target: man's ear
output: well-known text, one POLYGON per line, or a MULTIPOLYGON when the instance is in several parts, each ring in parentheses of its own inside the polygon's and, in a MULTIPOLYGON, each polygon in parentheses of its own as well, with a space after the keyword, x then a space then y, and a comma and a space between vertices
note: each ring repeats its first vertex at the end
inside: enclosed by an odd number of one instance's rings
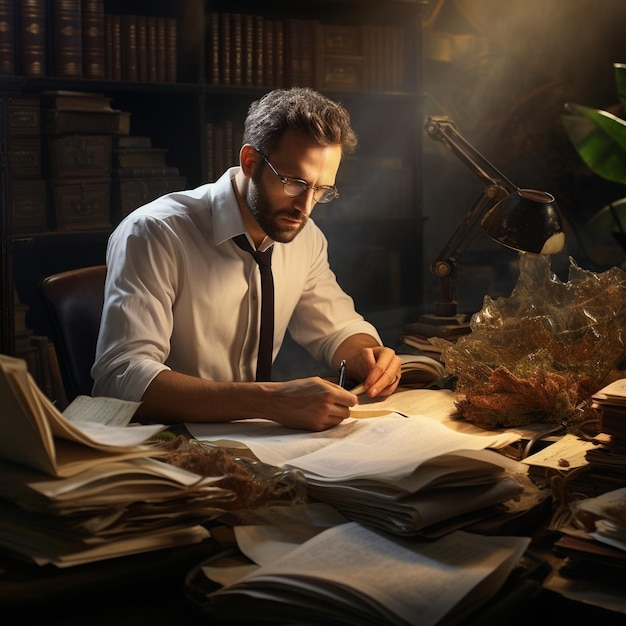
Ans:
POLYGON ((260 154, 249 144, 244 144, 240 151, 240 163, 242 170, 242 172, 246 177, 251 178, 260 161, 260 154))

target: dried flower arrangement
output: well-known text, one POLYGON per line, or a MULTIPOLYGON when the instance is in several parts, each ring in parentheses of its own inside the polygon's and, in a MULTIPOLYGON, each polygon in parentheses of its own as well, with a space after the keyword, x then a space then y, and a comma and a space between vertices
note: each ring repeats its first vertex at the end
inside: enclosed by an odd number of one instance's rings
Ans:
POLYGON ((456 404, 464 419, 484 428, 511 427, 537 423, 567 424, 572 431, 582 422, 597 417, 587 401, 593 393, 612 380, 623 376, 620 366, 626 355, 626 273, 617 267, 599 274, 580 269, 570 258, 569 280, 563 284, 550 270, 550 257, 521 253, 519 279, 510 297, 493 300, 486 296, 481 310, 471 318, 471 334, 460 338, 454 343, 434 337, 430 341, 441 350, 446 369, 457 378, 457 390, 466 396, 456 404))

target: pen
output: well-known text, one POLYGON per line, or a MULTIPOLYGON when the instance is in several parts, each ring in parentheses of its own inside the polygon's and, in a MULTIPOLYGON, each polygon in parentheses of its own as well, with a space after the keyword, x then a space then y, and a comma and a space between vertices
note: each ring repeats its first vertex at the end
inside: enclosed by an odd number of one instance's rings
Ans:
POLYGON ((346 370, 346 361, 342 360, 340 364, 339 371, 339 380, 338 382, 339 386, 343 388, 345 386, 346 370))

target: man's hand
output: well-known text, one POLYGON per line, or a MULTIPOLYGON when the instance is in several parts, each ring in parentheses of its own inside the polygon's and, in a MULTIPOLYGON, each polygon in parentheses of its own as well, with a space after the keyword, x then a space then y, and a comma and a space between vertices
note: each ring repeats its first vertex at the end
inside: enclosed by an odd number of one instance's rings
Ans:
POLYGON ((373 338, 368 335, 361 334, 353 336, 344 341, 337 350, 333 358, 334 365, 345 359, 347 364, 347 378, 357 381, 361 381, 367 396, 371 398, 391 395, 397 388, 400 378, 401 361, 393 349, 379 345, 373 338))
POLYGON ((277 383, 269 383, 273 388, 268 396, 267 405, 262 409, 263 417, 270 419, 290 428, 321 431, 334 427, 350 416, 350 407, 358 402, 357 396, 335 384, 318 377, 312 377, 277 383))
POLYGON ((400 371, 401 363, 400 359, 392 349, 386 347, 379 346, 372 348, 366 348, 362 350, 357 357, 361 362, 361 367, 365 368, 366 374, 363 380, 363 386, 368 397, 385 396, 391 395, 397 388, 400 378, 400 371))

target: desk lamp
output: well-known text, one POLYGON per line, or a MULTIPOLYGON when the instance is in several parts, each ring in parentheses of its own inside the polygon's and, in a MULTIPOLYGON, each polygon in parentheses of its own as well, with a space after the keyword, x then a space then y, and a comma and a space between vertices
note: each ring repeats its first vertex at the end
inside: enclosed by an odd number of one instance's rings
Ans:
POLYGON ((430 336, 439 336, 445 324, 450 335, 450 325, 457 326, 454 335, 468 334, 470 329, 465 314, 458 314, 456 288, 458 259, 477 234, 481 227, 492 239, 505 246, 521 252, 549 255, 556 254, 563 249, 565 240, 558 208, 553 196, 547 192, 530 189, 520 189, 498 170, 467 141, 457 130, 453 122, 444 116, 433 116, 426 119, 425 131, 434 140, 442 141, 458 158, 486 184, 482 194, 460 222, 440 253, 430 266, 430 270, 440 281, 440 294, 433 313, 426 313, 419 317, 422 329, 429 328, 430 336))

